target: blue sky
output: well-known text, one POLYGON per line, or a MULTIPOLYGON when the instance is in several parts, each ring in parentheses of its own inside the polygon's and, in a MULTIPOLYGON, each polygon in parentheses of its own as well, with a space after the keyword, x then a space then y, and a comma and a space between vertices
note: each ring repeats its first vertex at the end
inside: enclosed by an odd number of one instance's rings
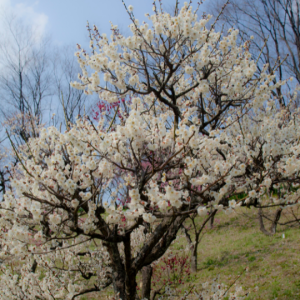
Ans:
MULTIPOLYGON (((86 29, 86 22, 89 21, 91 25, 96 24, 101 32, 105 32, 109 34, 110 30, 110 21, 122 28, 123 33, 129 32, 128 26, 130 22, 121 0, 111 0, 107 1, 101 0, 38 0, 0 0, 0 10, 4 8, 14 11, 17 15, 33 23, 45 33, 50 34, 54 43, 59 45, 68 44, 74 44, 78 43, 84 45, 88 45, 88 37, 86 29)), ((145 20, 145 13, 152 13, 152 6, 153 0, 125 0, 126 5, 134 5, 134 12, 136 16, 140 21, 145 20)), ((163 0, 165 7, 173 7, 176 1, 174 0, 163 0)), ((180 0, 182 6, 184 1, 180 0)))
MULTIPOLYGON (((88 32, 86 28, 87 20, 92 28, 95 23, 101 33, 105 33, 110 37, 110 20, 114 25, 118 25, 123 35, 132 34, 128 27, 131 22, 127 13, 121 0, 45 0, 0 0, 0 43, 4 41, 4 36, 9 36, 10 32, 5 32, 4 28, 8 28, 4 25, 5 19, 9 19, 12 14, 35 29, 35 37, 46 36, 50 36, 51 40, 50 46, 70 46, 70 55, 72 55, 72 47, 77 52, 76 43, 80 44, 84 49, 89 50, 89 41, 88 32)), ((133 5, 135 17, 141 21, 149 21, 145 16, 146 12, 152 14, 153 0, 124 0, 127 6, 133 5)), ((175 7, 176 0, 162 0, 164 8, 169 11, 175 7)), ((187 0, 179 0, 181 7, 187 0)), ((198 0, 193 0, 195 9, 198 0)), ((210 3, 216 0, 206 0, 210 3)))

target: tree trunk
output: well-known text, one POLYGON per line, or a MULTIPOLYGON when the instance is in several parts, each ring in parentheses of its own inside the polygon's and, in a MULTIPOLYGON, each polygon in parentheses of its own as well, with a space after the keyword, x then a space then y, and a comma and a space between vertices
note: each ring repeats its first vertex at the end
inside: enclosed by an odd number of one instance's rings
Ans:
POLYGON ((114 272, 112 278, 113 276, 113 286, 114 292, 120 299, 125 300, 125 291, 124 286, 125 288, 124 276, 123 278, 122 274, 118 274, 117 272, 114 272))
POLYGON ((197 272, 197 251, 195 255, 195 247, 196 249, 197 248, 197 244, 196 242, 196 247, 195 246, 192 241, 191 238, 190 234, 188 233, 188 229, 183 225, 182 224, 182 228, 185 234, 185 236, 189 246, 191 255, 191 271, 193 272, 197 272))
POLYGON ((112 264, 112 268, 113 270, 112 275, 112 279, 113 287, 115 294, 118 294, 118 297, 123 300, 126 300, 125 295, 125 272, 124 265, 120 256, 119 250, 118 249, 117 244, 113 243, 103 243, 106 247, 109 253, 112 264))
POLYGON ((123 274, 118 274, 118 272, 114 271, 113 272, 113 277, 112 275, 113 281, 113 287, 115 294, 117 294, 120 299, 125 300, 125 282, 123 274))
POLYGON ((142 299, 145 299, 150 300, 151 290, 151 286, 152 270, 153 272, 151 265, 149 265, 142 268, 142 299))
POLYGON ((198 243, 197 241, 191 250, 191 272, 196 273, 197 271, 197 253, 198 243))
POLYGON ((276 232, 277 225, 281 216, 282 208, 281 208, 277 209, 277 210, 275 214, 274 219, 272 223, 271 228, 270 230, 272 234, 275 234, 276 232))
POLYGON ((260 225, 260 229, 265 235, 270 236, 274 235, 276 232, 277 225, 281 216, 282 209, 281 208, 277 209, 276 213, 275 214, 274 218, 271 225, 270 232, 265 228, 263 220, 263 213, 261 208, 259 208, 258 217, 260 225))
POLYGON ((137 292, 136 294, 137 289, 136 276, 137 272, 135 268, 132 267, 131 238, 130 233, 126 234, 126 238, 123 243, 124 244, 125 264, 125 299, 123 300, 136 300, 137 292))
POLYGON ((136 294, 137 296, 136 290, 137 292, 136 273, 132 271, 126 274, 125 285, 125 299, 123 300, 136 300, 136 294))
POLYGON ((260 224, 260 228, 261 232, 268 236, 269 236, 273 235, 267 231, 264 225, 263 219, 263 215, 262 210, 263 209, 259 208, 258 215, 259 222, 260 224))
POLYGON ((136 300, 137 296, 137 289, 136 278, 137 272, 141 270, 145 266, 149 266, 154 261, 155 261, 161 257, 169 247, 172 242, 176 237, 177 233, 183 222, 188 217, 185 215, 169 218, 165 218, 163 222, 155 228, 154 232, 151 237, 147 240, 137 256, 134 259, 131 254, 130 239, 130 233, 126 234, 126 237, 123 241, 124 246, 125 262, 122 261, 117 245, 117 243, 108 242, 104 244, 107 248, 110 255, 110 259, 112 263, 113 272, 114 288, 115 292, 119 292, 119 298, 123 300, 136 300))
POLYGON ((210 215, 211 213, 210 224, 209 222, 210 226, 210 229, 213 229, 214 221, 214 219, 216 212, 212 211, 212 206, 211 208, 210 215))

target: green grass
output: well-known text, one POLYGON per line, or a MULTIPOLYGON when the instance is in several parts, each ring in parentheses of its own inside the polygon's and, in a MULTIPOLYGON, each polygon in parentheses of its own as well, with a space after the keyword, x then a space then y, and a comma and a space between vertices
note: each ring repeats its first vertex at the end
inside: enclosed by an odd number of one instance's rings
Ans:
MULTIPOLYGON (((248 271, 243 273, 236 283, 237 285, 241 286, 250 293, 245 300, 295 300, 300 299, 300 257, 299 228, 290 228, 278 226, 277 233, 273 236, 265 236, 260 232, 257 217, 257 209, 241 208, 230 216, 220 213, 215 216, 215 227, 212 229, 205 229, 204 234, 198 249, 198 273, 192 274, 191 279, 186 281, 187 285, 192 283, 195 287, 195 290, 200 290, 203 282, 211 281, 219 275, 219 283, 223 283, 230 286, 244 270, 248 267, 248 271), (283 233, 285 233, 285 239, 281 238, 283 233), (255 292, 256 287, 259 289, 255 292)), ((180 236, 172 246, 173 253, 182 254, 186 247, 186 240, 180 231, 180 236)), ((88 295, 80 299, 85 300, 104 299, 108 294, 112 294, 111 288, 101 295, 88 295)), ((280 221, 283 222, 292 219, 288 211, 284 211, 280 221)), ((198 220, 200 226, 202 218, 198 220)), ((140 284, 140 277, 136 282, 140 284)), ((269 224, 265 223, 267 229, 269 224)))
MULTIPOLYGON (((245 289, 251 292, 247 299, 289 299, 291 300, 300 299, 300 259, 299 228, 289 229, 279 226, 277 233, 271 237, 263 235, 259 230, 258 220, 255 219, 257 211, 253 209, 240 208, 232 217, 220 214, 216 216, 217 226, 205 234, 199 246, 198 255, 198 264, 199 268, 195 282, 199 287, 202 282, 211 281, 220 274, 220 282, 230 285, 247 266, 250 270, 243 275, 237 280, 237 285, 241 285, 245 289), (256 286, 258 287, 258 292, 253 292, 256 286), (286 238, 282 239, 282 233, 285 233, 286 238), (248 214, 246 218, 244 214, 248 214)), ((284 213, 281 222, 289 217, 288 213, 284 213)))

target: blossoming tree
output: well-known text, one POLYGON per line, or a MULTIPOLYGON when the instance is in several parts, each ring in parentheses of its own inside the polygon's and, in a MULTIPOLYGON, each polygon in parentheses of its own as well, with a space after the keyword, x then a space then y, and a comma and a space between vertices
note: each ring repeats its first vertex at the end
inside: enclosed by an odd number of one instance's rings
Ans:
POLYGON ((80 81, 70 83, 74 88, 83 89, 89 94, 98 93, 100 98, 108 103, 113 103, 111 112, 96 125, 88 119, 80 119, 63 133, 53 127, 42 129, 38 138, 31 138, 25 146, 15 150, 20 161, 11 180, 12 189, 5 194, 5 201, 1 203, 2 259, 8 259, 12 254, 25 260, 20 276, 6 275, 5 282, 19 282, 20 292, 14 299, 29 299, 32 294, 49 299, 72 299, 89 292, 98 292, 111 284, 121 300, 132 300, 136 298, 136 276, 142 268, 151 264, 164 255, 187 217, 196 212, 203 215, 210 207, 230 213, 236 205, 260 205, 261 196, 270 188, 282 184, 286 186, 286 194, 279 204, 283 206, 297 203, 299 196, 298 190, 289 187, 299 184, 299 120, 297 111, 288 108, 278 111, 271 92, 284 81, 272 86, 272 76, 263 71, 256 75, 256 62, 252 61, 248 49, 249 43, 236 46, 237 30, 230 30, 226 35, 214 31, 214 23, 209 27, 210 14, 198 20, 196 11, 187 3, 179 10, 177 2, 173 17, 154 6, 154 15, 147 15, 152 24, 140 23, 134 16, 133 6, 125 7, 131 20, 132 36, 124 37, 113 24, 110 40, 95 28, 91 38, 91 54, 81 49, 76 54, 82 70, 80 81), (243 200, 229 202, 230 197, 243 193, 247 195, 243 200), (36 271, 45 269, 47 276, 39 280, 36 271))

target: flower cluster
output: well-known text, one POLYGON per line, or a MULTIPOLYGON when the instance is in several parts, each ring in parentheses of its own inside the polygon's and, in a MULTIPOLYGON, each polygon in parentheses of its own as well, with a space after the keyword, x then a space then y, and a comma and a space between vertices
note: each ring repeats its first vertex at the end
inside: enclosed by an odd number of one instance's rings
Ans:
MULTIPOLYGON (((300 178, 299 110, 293 107, 294 97, 286 108, 279 108, 271 91, 286 82, 273 83, 274 75, 267 75, 267 66, 256 76, 256 64, 247 50, 247 45, 236 46, 237 31, 232 29, 225 35, 205 27, 211 16, 198 20, 190 5, 186 4, 173 16, 155 9, 155 13, 149 17, 153 27, 146 23, 140 24, 128 6, 132 34, 129 38, 122 36, 116 26, 112 25, 112 35, 110 40, 95 29, 91 42, 91 56, 83 50, 76 53, 82 72, 77 83, 70 83, 73 87, 86 90, 87 94, 98 93, 101 100, 111 104, 112 111, 95 124, 88 118, 80 118, 63 133, 54 127, 40 129, 37 135, 29 139, 25 146, 14 150, 19 162, 15 167, 10 189, 5 195, 1 207, 0 225, 3 241, 1 256, 5 259, 12 254, 23 258, 29 255, 39 256, 38 246, 43 253, 58 249, 72 258, 77 244, 101 242, 108 253, 112 271, 111 279, 118 294, 126 300, 124 282, 127 290, 136 293, 135 277, 141 269, 159 259, 167 250, 185 219, 191 214, 207 215, 207 208, 213 208, 230 213, 238 205, 260 205, 263 195, 279 187, 283 195, 278 204, 285 208, 298 203, 300 178), (136 232, 146 231, 136 239, 136 232)), ((88 265, 85 272, 81 268, 83 262, 77 259, 75 264, 81 277, 88 278, 99 271, 88 265)), ((82 288, 74 281, 69 281, 72 295, 82 288)), ((95 268, 105 262, 95 262, 95 268)), ((95 287, 100 291, 103 282, 95 287)))

